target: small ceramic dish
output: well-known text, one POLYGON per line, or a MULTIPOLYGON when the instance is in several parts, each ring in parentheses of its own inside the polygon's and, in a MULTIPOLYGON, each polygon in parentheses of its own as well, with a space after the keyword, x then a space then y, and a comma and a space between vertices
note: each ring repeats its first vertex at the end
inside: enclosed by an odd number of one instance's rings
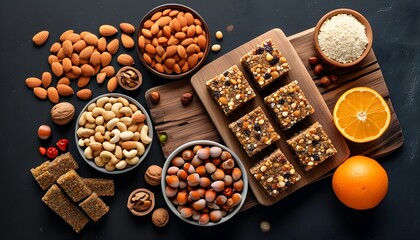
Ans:
POLYGON ((349 9, 336 9, 324 15, 318 22, 314 30, 314 46, 316 51, 323 60, 328 63, 334 66, 339 67, 348 67, 353 66, 357 64, 363 60, 368 54, 371 49, 372 45, 373 37, 372 29, 369 23, 364 16, 356 11, 349 9), (365 31, 368 42, 362 54, 355 60, 351 62, 345 63, 340 62, 329 58, 322 50, 319 44, 319 35, 321 27, 326 20, 330 19, 334 16, 339 14, 345 14, 354 16, 365 28, 365 31))
POLYGON ((148 214, 154 209, 155 203, 155 198, 154 193, 149 190, 145 188, 139 188, 135 190, 129 195, 127 202, 127 207, 132 214, 136 216, 144 216, 148 214), (141 199, 147 199, 144 201, 149 201, 150 205, 144 203, 145 202, 141 199), (135 198, 136 194, 143 194, 142 196, 136 197, 140 199, 135 198), (140 210, 144 205, 145 210, 140 210), (141 204, 137 204, 137 203, 138 201, 142 202, 141 204), (138 205, 137 207, 136 204, 138 205))
MULTIPOLYGON (((248 190, 248 184, 247 171, 238 157, 234 152, 225 146, 213 141, 205 140, 198 140, 186 143, 177 148, 170 154, 165 163, 162 170, 161 186, 164 198, 168 206, 175 215, 184 221, 193 225, 202 226, 214 226, 225 222, 232 218, 240 209, 245 201, 248 190), (223 162, 226 162, 223 156, 212 158, 211 156, 207 159, 203 160, 203 164, 196 164, 197 159, 187 161, 183 167, 180 167, 180 171, 175 175, 168 174, 168 169, 171 168, 171 171, 179 167, 172 165, 178 161, 181 155, 185 154, 184 149, 192 153, 192 149, 196 146, 200 146, 204 148, 218 147, 227 152, 232 156, 229 158, 234 160, 234 167, 241 169, 241 178, 234 180, 229 185, 225 184, 224 190, 217 189, 213 183, 222 181, 212 180, 218 178, 215 174, 220 172, 224 168, 223 162), (171 189, 166 180, 167 176, 175 177, 179 174, 179 179, 183 179, 182 173, 187 180, 179 180, 187 184, 191 180, 189 177, 195 174, 202 174, 199 178, 206 178, 208 186, 204 186, 205 180, 196 186, 185 186, 185 189, 181 189, 181 183, 178 190, 171 188, 179 194, 172 197, 167 197, 167 187, 171 189), (215 202, 208 202, 207 194, 197 199, 188 202, 183 205, 176 206, 174 203, 181 201, 183 193, 187 196, 197 198, 196 193, 202 191, 212 193, 217 194, 215 202), (209 221, 204 223, 200 222, 202 216, 207 214, 199 210, 198 204, 208 207, 208 212, 207 219, 212 219, 212 212, 223 211, 222 216, 220 220, 216 221, 209 221), (195 212, 196 216, 184 217, 181 212, 183 208, 194 208, 197 207, 196 211, 190 210, 195 212), (217 168, 213 174, 208 174, 208 170, 204 173, 199 173, 202 169, 206 168, 209 162, 214 164, 217 168), (234 201, 234 194, 241 194, 240 200, 237 205, 229 208, 229 202, 234 201), (236 183, 243 183, 242 190, 236 188, 236 183), (188 169, 189 175, 190 176, 186 177, 187 171, 182 169, 188 169), (219 196, 221 199, 221 204, 219 201, 219 196), (215 163, 218 161, 223 163, 215 163), (207 205, 203 205, 205 201, 207 205), (219 206, 211 206, 217 204, 219 206)), ((236 176, 237 170, 225 169, 226 176, 231 175, 233 180, 236 176)), ((192 159, 199 158, 200 155, 197 151, 197 155, 192 159)), ((223 178, 224 181, 228 179, 223 178)))
MULTIPOLYGON (((97 97, 88 102, 82 110, 81 110, 79 115, 75 124, 75 142, 78 150, 81 156, 86 163, 93 168, 101 172, 109 174, 119 174, 127 172, 137 167, 146 157, 151 147, 153 140, 153 128, 151 119, 148 114, 146 110, 139 102, 132 98, 123 94, 113 93, 107 93, 109 94, 104 94, 97 97), (140 156, 136 156, 138 161, 133 165, 127 164, 127 166, 120 170, 116 168, 111 171, 109 171, 103 167, 98 166, 95 162, 96 157, 95 152, 91 148, 92 159, 88 159, 86 156, 87 146, 86 145, 86 141, 89 145, 91 141, 90 139, 91 137, 95 138, 94 135, 89 133, 89 136, 83 137, 79 137, 78 132, 80 122, 87 122, 86 117, 83 121, 82 117, 85 117, 84 112, 91 108, 95 108, 98 100, 104 98, 112 98, 115 102, 122 101, 122 99, 127 100, 129 104, 132 104, 139 110, 143 113, 145 118, 144 122, 148 127, 148 131, 147 135, 150 137, 151 141, 149 144, 143 144, 144 148, 144 153, 140 156)), ((101 147, 97 154, 99 154, 104 151, 104 147, 102 144, 101 147)), ((91 124, 96 124, 96 120, 99 116, 99 114, 91 124)), ((110 153, 114 154, 114 151, 109 150, 110 153)), ((90 117, 93 117, 93 111, 90 117)), ((105 127, 104 131, 108 131, 105 127)), ((111 143, 107 141, 105 142, 111 143)), ((96 130, 100 131, 99 129, 96 130)))
POLYGON ((133 91, 131 90, 135 90, 138 88, 142 85, 142 75, 139 70, 133 67, 129 66, 124 66, 126 67, 123 67, 117 72, 116 77, 119 84, 123 89, 133 91))
MULTIPOLYGON (((210 38, 208 26, 202 17, 194 10, 184 5, 172 3, 161 5, 153 9, 146 14, 141 21, 138 28, 137 43, 136 49, 139 58, 145 67, 154 74, 160 77, 170 79, 177 79, 189 76, 195 72, 204 64, 210 49, 210 38), (176 45, 185 47, 187 50, 187 55, 182 64, 190 63, 190 61, 197 63, 191 69, 188 65, 188 70, 183 70, 178 73, 167 66, 173 66, 178 65, 180 57, 177 49, 175 47, 175 53, 167 49, 168 46, 176 46, 176 45), (198 55, 196 49, 194 53, 188 54, 193 48, 199 45, 197 41, 198 35, 196 29, 201 29, 206 40, 205 47, 201 52, 202 56, 194 60, 190 59, 190 55, 198 55), (197 20, 192 23, 179 23, 183 29, 178 32, 179 34, 178 38, 175 38, 176 27, 173 26, 173 20, 176 19, 176 22, 182 22, 177 20, 182 17, 185 20, 183 16, 178 17, 179 12, 190 13, 197 20), (152 36, 150 24, 157 23, 158 32, 152 36), (171 30, 166 37, 161 33, 167 25, 171 30), (191 27, 196 33, 192 36, 188 37, 188 26, 193 26, 191 27), (160 21, 159 24, 156 16, 166 17, 167 22, 160 21), (165 52, 172 52, 171 57, 167 57, 165 52), (143 41, 143 47, 140 43, 140 38, 148 40, 143 41), (157 46, 163 47, 158 51, 157 46), (193 43, 195 46, 189 48, 193 43), (164 54, 159 56, 159 52, 164 54), (149 48, 145 47, 149 44, 149 48), (146 51, 146 48, 151 50, 146 51), (191 24, 187 26, 183 25, 191 24), (169 58, 170 60, 166 62, 169 58)), ((176 66, 181 70, 183 66, 176 66)))

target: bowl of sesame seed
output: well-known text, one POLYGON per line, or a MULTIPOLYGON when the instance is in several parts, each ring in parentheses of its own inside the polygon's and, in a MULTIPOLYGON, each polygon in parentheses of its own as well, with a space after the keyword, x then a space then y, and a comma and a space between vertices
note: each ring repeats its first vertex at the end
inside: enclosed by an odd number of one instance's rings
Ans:
POLYGON ((356 11, 349 9, 336 9, 324 15, 318 22, 314 30, 314 43, 315 49, 324 61, 334 66, 341 67, 349 67, 357 64, 363 60, 368 54, 372 46, 373 35, 371 26, 365 17, 356 11))

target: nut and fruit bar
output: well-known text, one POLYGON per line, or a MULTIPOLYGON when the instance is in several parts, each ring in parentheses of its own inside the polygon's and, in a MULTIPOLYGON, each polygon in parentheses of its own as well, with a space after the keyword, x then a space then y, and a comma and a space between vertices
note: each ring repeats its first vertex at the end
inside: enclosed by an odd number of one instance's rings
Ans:
POLYGON ((115 194, 115 189, 114 182, 112 179, 96 178, 83 178, 83 182, 94 192, 99 196, 114 196, 115 194))
POLYGON ((283 190, 299 181, 301 177, 294 167, 286 158, 279 148, 274 151, 274 152, 260 161, 253 167, 250 170, 251 173, 255 178, 261 184, 268 194, 272 196, 276 196, 283 190))
POLYGON ((50 164, 48 168, 48 171, 57 179, 62 175, 67 172, 73 169, 73 170, 77 170, 78 169, 78 165, 76 161, 74 159, 70 152, 61 155, 55 158, 50 164))
POLYGON ((92 192, 90 188, 85 184, 80 176, 73 170, 71 170, 61 176, 56 180, 59 185, 67 194, 74 202, 78 202, 89 196, 92 192))
POLYGON ((49 172, 47 171, 45 171, 45 172, 35 178, 35 179, 38 183, 42 190, 46 190, 53 184, 54 184, 57 178, 49 172))
POLYGON ((268 96, 263 99, 268 107, 269 106, 272 111, 276 117, 279 125, 284 130, 291 128, 294 124, 303 119, 314 112, 314 109, 305 96, 303 92, 300 88, 297 81, 295 80, 290 83, 280 88, 268 96))
POLYGON ((91 195, 78 205, 83 209, 83 210, 90 218, 96 222, 97 221, 109 211, 109 208, 97 194, 93 192, 91 195))
POLYGON ((64 193, 56 184, 53 184, 48 190, 42 198, 42 201, 50 208, 55 212, 70 225, 78 234, 89 221, 89 217, 84 214, 81 209, 76 206, 64 193))
POLYGON ((320 124, 316 122, 308 128, 302 131, 286 141, 289 145, 295 152, 303 169, 307 171, 311 169, 319 164, 331 156, 332 156, 338 152, 333 145, 331 141, 325 132, 320 124))
POLYGON ((261 108, 262 107, 258 107, 245 115, 236 121, 231 123, 229 127, 238 139, 244 149, 250 157, 257 153, 274 142, 280 139, 280 136, 277 134, 269 121, 261 108))
POLYGON ((246 70, 250 73, 258 88, 262 89, 274 81, 286 74, 291 68, 288 63, 285 57, 281 53, 279 49, 275 46, 271 39, 266 39, 254 49, 241 58, 241 62, 246 70))
POLYGON ((35 178, 41 175, 42 174, 46 171, 47 171, 48 167, 49 167, 50 161, 49 162, 48 160, 44 162, 40 165, 35 168, 33 168, 30 170, 34 178, 35 178))
POLYGON ((207 81, 206 84, 207 88, 211 95, 215 100, 220 108, 224 113, 227 116, 250 100, 256 97, 255 93, 243 74, 237 66, 236 64, 230 68, 219 75, 207 81))

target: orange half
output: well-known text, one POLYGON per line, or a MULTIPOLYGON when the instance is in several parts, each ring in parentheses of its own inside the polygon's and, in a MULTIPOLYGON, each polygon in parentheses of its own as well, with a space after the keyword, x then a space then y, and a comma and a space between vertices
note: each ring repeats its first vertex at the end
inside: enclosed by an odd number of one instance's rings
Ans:
POLYGON ((357 87, 349 90, 342 94, 335 104, 333 115, 334 122, 337 128, 342 134, 346 138, 353 142, 362 143, 372 141, 379 138, 387 129, 389 127, 391 116, 389 108, 387 104, 381 95, 373 89, 366 87, 357 87))

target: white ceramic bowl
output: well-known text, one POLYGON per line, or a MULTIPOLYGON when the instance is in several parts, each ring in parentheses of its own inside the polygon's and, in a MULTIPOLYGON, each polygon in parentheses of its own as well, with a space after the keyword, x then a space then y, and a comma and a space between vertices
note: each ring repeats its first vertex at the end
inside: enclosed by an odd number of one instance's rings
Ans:
POLYGON ((233 217, 240 209, 245 201, 247 195, 248 189, 248 182, 247 173, 245 168, 236 154, 230 149, 225 146, 213 141, 207 140, 199 140, 193 141, 183 144, 172 152, 167 159, 163 167, 162 173, 161 184, 162 192, 166 203, 173 213, 177 216, 184 221, 193 225, 200 226, 213 226, 218 225, 227 221, 233 217), (216 222, 209 222, 205 224, 200 224, 196 221, 191 218, 183 218, 177 208, 172 202, 169 197, 166 196, 165 190, 167 185, 166 180, 167 171, 171 164, 172 159, 180 154, 183 150, 187 149, 192 148, 197 145, 200 145, 204 147, 209 146, 216 146, 220 147, 224 151, 228 151, 232 156, 235 162, 235 167, 239 167, 242 172, 242 178, 244 185, 241 194, 241 200, 239 204, 230 212, 220 220, 216 222))
POLYGON ((132 98, 128 96, 123 94, 113 93, 107 93, 109 94, 104 94, 97 97, 88 102, 85 106, 80 112, 75 125, 75 142, 79 152, 82 157, 86 162, 90 166, 95 169, 101 172, 109 174, 119 174, 127 172, 133 169, 139 165, 144 159, 147 155, 151 147, 153 140, 153 129, 152 122, 146 110, 139 102, 132 98), (108 171, 103 167, 99 167, 94 163, 93 159, 91 160, 87 159, 84 154, 85 147, 80 147, 78 143, 79 139, 77 134, 77 130, 79 127, 79 120, 89 105, 95 102, 102 97, 114 97, 116 98, 121 97, 127 99, 131 103, 137 106, 140 111, 145 115, 146 119, 145 121, 149 128, 148 131, 148 137, 152 138, 152 142, 146 146, 143 155, 139 156, 140 160, 136 165, 128 166, 124 169, 120 170, 116 169, 112 171, 108 171))

